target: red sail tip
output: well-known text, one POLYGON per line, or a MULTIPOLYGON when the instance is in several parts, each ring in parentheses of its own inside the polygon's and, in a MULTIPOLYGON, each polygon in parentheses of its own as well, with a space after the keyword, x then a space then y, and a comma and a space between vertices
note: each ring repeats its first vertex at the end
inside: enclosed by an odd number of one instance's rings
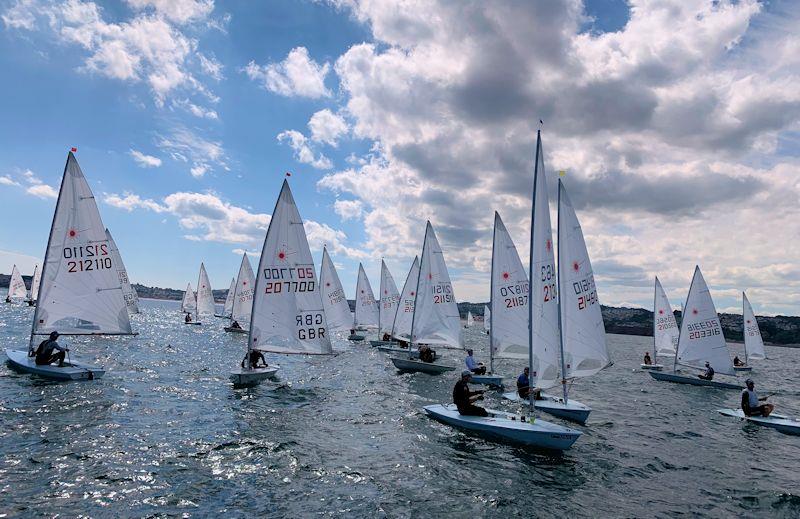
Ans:
POLYGON ((75 152, 77 152, 77 148, 76 147, 72 147, 70 151, 74 153, 75 152))

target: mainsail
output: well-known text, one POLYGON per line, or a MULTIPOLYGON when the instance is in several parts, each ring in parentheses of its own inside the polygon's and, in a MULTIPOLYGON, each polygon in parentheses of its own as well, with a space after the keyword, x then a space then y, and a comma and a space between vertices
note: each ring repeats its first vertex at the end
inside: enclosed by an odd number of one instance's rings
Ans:
POLYGON ((234 289, 234 294, 231 311, 231 320, 239 323, 242 328, 246 328, 249 324, 251 318, 252 304, 255 285, 255 277, 250 263, 246 253, 245 253, 242 260, 234 289))
POLYGON ((587 377, 612 364, 607 347, 604 324, 592 269, 583 234, 572 204, 561 181, 559 179, 559 233, 558 237, 559 257, 559 274, 563 362, 564 378, 587 377))
POLYGON ((215 311, 213 292, 203 263, 201 261, 201 265, 198 280, 198 287, 196 296, 197 302, 197 312, 198 316, 207 315, 213 315, 215 311))
POLYGON ((522 264, 515 246, 498 213, 495 211, 491 272, 491 295, 490 300, 493 325, 490 335, 492 359, 499 358, 527 359, 529 354, 528 347, 528 293, 529 289, 527 274, 522 264))
POLYGON ((35 302, 38 295, 40 283, 41 275, 41 271, 37 264, 35 267, 30 290, 28 294, 28 300, 35 302))
POLYGON ((57 201, 43 266, 32 332, 35 336, 57 330, 60 334, 132 334, 130 320, 108 240, 94 197, 74 155, 69 152, 57 201))
POLYGON ((359 269, 357 281, 355 305, 355 325, 359 328, 373 328, 378 327, 379 321, 379 310, 369 281, 361 263, 359 263, 359 269))
POLYGON ((335 267, 327 251, 327 247, 323 247, 323 254, 319 278, 322 292, 322 300, 329 329, 333 331, 341 331, 350 330, 353 326, 353 315, 351 311, 342 285, 335 267))
POLYGON ((181 305, 181 311, 184 313, 192 314, 196 313, 197 307, 196 301, 196 297, 190 283, 189 283, 184 294, 181 305))
POLYGON ((431 225, 428 221, 426 228, 417 286, 412 325, 412 342, 456 348, 463 348, 462 326, 454 292, 444 259, 442 250, 431 225))
POLYGON ((484 310, 484 320, 483 322, 484 330, 488 332, 491 328, 491 313, 490 309, 488 305, 485 305, 484 310))
POLYGON ((333 352, 313 261, 302 220, 290 190, 288 183, 285 179, 269 224, 260 259, 253 303, 248 348, 281 353, 314 354, 329 354, 333 352))
POLYGON ((138 302, 138 295, 130 283, 128 275, 122 260, 121 255, 113 238, 108 229, 106 229, 106 234, 111 250, 112 258, 115 264, 119 281, 122 288, 122 293, 129 313, 134 314, 139 313, 138 302))
POLYGON ((743 301, 743 329, 746 361, 755 360, 762 360, 766 358, 763 341, 757 321, 751 305, 745 293, 742 293, 743 301))
POLYGON ((394 320, 391 334, 393 338, 405 341, 409 341, 411 336, 411 330, 414 311, 414 305, 419 274, 419 258, 415 256, 405 282, 396 314, 394 320))
POLYGON ((27 293, 27 289, 23 279, 16 265, 13 265, 7 296, 12 299, 21 299, 26 297, 27 293))
POLYGON ((400 295, 390 272, 382 259, 381 266, 380 297, 379 318, 379 336, 381 337, 385 334, 391 334, 394 320, 399 305, 400 295))
POLYGON ((226 297, 223 307, 222 317, 230 319, 232 314, 234 297, 235 297, 236 280, 232 278, 226 297))
POLYGON ((474 319, 471 313, 471 311, 468 311, 466 322, 466 327, 472 327, 474 323, 474 319))
POLYGON ((549 202, 540 131, 537 135, 537 142, 532 199, 532 212, 529 271, 531 275, 529 317, 530 378, 532 386, 546 389, 554 386, 559 382, 561 341, 559 321, 558 283, 555 263, 549 202))
POLYGON ((735 374, 718 315, 707 285, 698 266, 696 266, 684 309, 676 358, 676 363, 695 368, 704 368, 704 363, 708 362, 715 372, 730 375, 735 374))
POLYGON ((661 284, 657 277, 655 278, 654 299, 654 348, 656 357, 659 355, 674 355, 677 350, 678 340, 680 332, 669 301, 661 284))

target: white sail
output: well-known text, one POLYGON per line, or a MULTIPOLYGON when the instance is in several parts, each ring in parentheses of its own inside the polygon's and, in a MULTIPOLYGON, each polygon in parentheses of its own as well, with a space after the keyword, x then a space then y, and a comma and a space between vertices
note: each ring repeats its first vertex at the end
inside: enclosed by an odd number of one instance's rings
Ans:
POLYGON ((592 269, 582 230, 570 200, 561 181, 559 181, 559 273, 561 317, 565 378, 585 377, 596 373, 611 364, 610 356, 607 348, 604 324, 592 269))
POLYGON ((324 308, 329 329, 333 331, 341 331, 350 330, 353 326, 354 319, 342 285, 335 267, 327 251, 327 247, 323 247, 323 255, 322 259, 319 279, 321 284, 323 308, 324 308))
POLYGON ((746 361, 749 363, 750 360, 762 360, 766 358, 764 346, 758 323, 750 303, 745 293, 743 291, 743 329, 745 348, 746 361))
POLYGON ((111 249, 112 257, 115 264, 119 281, 121 286, 124 299, 129 313, 134 314, 139 313, 138 302, 138 295, 130 283, 127 272, 116 244, 110 232, 106 228, 106 236, 109 242, 111 249))
POLYGON ((468 311, 466 322, 466 326, 469 327, 473 326, 474 322, 473 316, 472 315, 470 311, 468 311))
POLYGON ((368 278, 361 263, 359 263, 359 269, 357 281, 355 305, 355 326, 359 328, 374 328, 378 327, 379 321, 379 310, 368 278))
POLYGON ((248 328, 251 316, 253 297, 255 286, 255 276, 246 253, 245 253, 242 260, 234 289, 234 295, 231 312, 231 320, 239 323, 242 328, 248 328))
POLYGON ((37 264, 35 267, 30 290, 28 294, 28 300, 35 302, 38 295, 40 283, 41 275, 40 277, 41 271, 37 264))
POLYGON ((208 276, 203 263, 201 261, 201 265, 198 280, 198 287, 196 295, 197 303, 197 312, 198 316, 207 315, 214 315, 215 311, 215 307, 213 293, 208 276))
POLYGON ((23 279, 16 265, 13 265, 7 296, 12 299, 21 299, 26 297, 27 293, 27 289, 23 279))
POLYGON ((528 294, 529 288, 527 275, 514 244, 498 213, 495 211, 491 272, 491 315, 493 320, 491 334, 492 358, 528 359, 529 352, 528 343, 528 294))
POLYGON ((233 303, 235 295, 236 285, 236 279, 232 278, 226 297, 223 307, 222 317, 230 319, 232 314, 233 308, 233 303))
POLYGON ((418 279, 412 325, 412 342, 456 348, 463 348, 463 344, 461 320, 452 285, 441 248, 430 222, 427 223, 418 279))
POLYGON ((181 311, 184 313, 195 314, 197 309, 196 297, 190 283, 189 283, 184 294, 181 305, 181 311))
POLYGON ((270 220, 260 259, 253 303, 248 348, 281 353, 314 354, 332 354, 332 348, 313 260, 309 247, 303 223, 287 182, 285 180, 270 220))
POLYGON ((391 334, 394 320, 399 305, 400 295, 392 276, 384 261, 382 259, 381 266, 380 296, 379 319, 379 336, 381 337, 385 334, 391 334))
POLYGON ((488 305, 485 305, 484 310, 484 319, 483 326, 485 331, 489 331, 491 328, 491 313, 490 309, 488 305))
POLYGON ((411 331, 419 272, 419 259, 415 256, 405 282, 398 307, 393 324, 392 331, 392 337, 404 341, 409 341, 411 336, 411 331))
POLYGON ((560 346, 558 283, 555 261, 549 201, 540 132, 537 136, 537 148, 534 175, 530 251, 531 300, 530 309, 530 316, 531 384, 544 389, 555 386, 559 381, 559 375, 561 371, 559 354, 560 346))
POLYGON ((735 374, 719 318, 707 285, 699 268, 696 267, 683 312, 676 362, 688 366, 702 369, 707 361, 717 373, 731 375, 735 374))
POLYGON ((42 271, 32 334, 47 334, 56 330, 62 334, 132 334, 131 324, 102 220, 94 197, 74 156, 70 151, 59 193, 42 271))
POLYGON ((668 299, 660 282, 656 276, 655 280, 654 297, 654 343, 655 355, 673 355, 677 352, 678 339, 680 334, 675 317, 668 299))

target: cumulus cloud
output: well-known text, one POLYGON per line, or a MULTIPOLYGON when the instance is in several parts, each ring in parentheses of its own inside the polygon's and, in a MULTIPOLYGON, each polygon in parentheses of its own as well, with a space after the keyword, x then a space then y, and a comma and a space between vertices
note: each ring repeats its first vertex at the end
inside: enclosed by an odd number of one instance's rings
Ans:
POLYGON ((170 20, 180 24, 205 19, 211 14, 214 8, 214 0, 125 0, 132 7, 141 10, 152 10, 170 20))
POLYGON ((40 183, 42 184, 35 184, 30 186, 25 190, 28 194, 44 199, 54 199, 58 197, 58 193, 56 189, 46 184, 40 183))
POLYGON ((148 168, 161 167, 162 161, 160 158, 150 155, 145 154, 137 150, 130 149, 129 152, 130 155, 139 166, 144 168, 148 168))
POLYGON ((243 70, 250 79, 259 83, 264 88, 277 94, 289 97, 293 96, 306 97, 314 99, 331 96, 330 92, 325 86, 325 79, 331 67, 327 62, 321 65, 310 58, 308 51, 305 47, 297 47, 291 50, 284 61, 260 66, 251 60, 243 70))
POLYGON ((168 153, 175 161, 191 163, 190 172, 195 178, 201 177, 216 167, 228 171, 227 157, 221 142, 207 139, 186 127, 179 126, 174 128, 169 135, 158 137, 156 143, 158 147, 168 153))
POLYGON ((344 118, 328 109, 323 109, 313 114, 308 123, 308 126, 311 132, 311 139, 317 142, 325 143, 335 147, 339 138, 347 133, 348 126, 344 118))
POLYGON ((357 200, 341 200, 337 199, 334 203, 334 212, 344 221, 351 219, 356 219, 360 218, 363 212, 363 205, 361 201, 357 200))
POLYGON ((301 163, 308 164, 317 169, 331 169, 333 165, 329 158, 321 153, 316 154, 308 139, 301 133, 295 130, 288 130, 280 133, 277 137, 278 142, 286 142, 294 150, 294 159, 301 163))

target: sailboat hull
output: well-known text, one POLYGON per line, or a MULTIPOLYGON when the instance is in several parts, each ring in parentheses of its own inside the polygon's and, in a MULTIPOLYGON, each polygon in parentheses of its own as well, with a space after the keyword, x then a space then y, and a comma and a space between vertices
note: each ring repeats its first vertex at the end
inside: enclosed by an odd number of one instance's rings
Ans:
POLYGON ((502 387, 503 385, 503 376, 498 375, 487 374, 489 375, 472 375, 470 383, 477 384, 481 384, 489 386, 502 387))
POLYGON ((398 346, 381 346, 377 348, 377 350, 386 353, 400 353, 408 355, 412 358, 419 358, 419 354, 418 351, 412 350, 410 352, 409 348, 402 348, 398 346))
MULTIPOLYGON (((565 404, 562 398, 542 392, 540 400, 535 400, 534 405, 537 410, 544 412, 563 419, 578 423, 582 425, 586 422, 591 412, 591 408, 580 402, 571 399, 565 404)), ((503 398, 510 401, 524 403, 529 402, 521 398, 516 391, 503 393, 503 398)))
POLYGON ((466 430, 486 437, 543 449, 561 451, 569 449, 581 435, 579 431, 541 420, 536 419, 532 422, 522 421, 522 416, 495 410, 487 409, 489 417, 464 416, 459 413, 455 405, 444 405, 438 404, 424 407, 425 413, 432 418, 444 424, 466 430))
POLYGON ((67 363, 66 361, 62 368, 55 365, 36 365, 34 357, 28 357, 27 351, 6 349, 5 352, 8 359, 8 365, 13 369, 19 372, 27 373, 53 380, 69 381, 78 380, 92 380, 101 378, 105 372, 104 368, 74 361, 67 363))
POLYGON ((435 375, 455 370, 455 367, 434 363, 422 362, 424 361, 410 359, 406 357, 401 358, 397 357, 391 357, 391 361, 398 370, 409 372, 420 372, 435 375))
POLYGON ((390 346, 398 344, 396 341, 391 341, 373 340, 369 340, 371 347, 390 346))
POLYGON ((243 334, 248 333, 248 330, 243 328, 225 327, 224 326, 224 331, 226 332, 243 334))
POLYGON ((738 372, 748 372, 752 371, 752 367, 750 366, 734 366, 734 370, 738 372))
POLYGON ((759 425, 772 428, 784 434, 797 436, 800 435, 800 420, 794 419, 783 415, 771 414, 768 417, 756 416, 747 417, 741 409, 719 409, 718 412, 722 415, 744 419, 749 422, 759 425))
POLYGON ((697 376, 691 376, 681 375, 674 373, 666 373, 655 371, 649 371, 650 375, 657 380, 699 386, 713 387, 723 389, 742 389, 741 385, 711 380, 711 381, 698 378, 697 376))
POLYGON ((251 386, 256 385, 267 379, 272 378, 275 376, 279 368, 278 366, 270 366, 265 368, 251 369, 242 368, 231 372, 230 379, 235 386, 251 386))
POLYGON ((641 364, 640 366, 642 370, 650 370, 659 371, 663 370, 664 366, 661 364, 649 364, 651 365, 645 364, 641 364))
POLYGON ((357 342, 364 341, 366 337, 365 335, 356 334, 352 334, 348 336, 348 340, 353 342, 357 342))

